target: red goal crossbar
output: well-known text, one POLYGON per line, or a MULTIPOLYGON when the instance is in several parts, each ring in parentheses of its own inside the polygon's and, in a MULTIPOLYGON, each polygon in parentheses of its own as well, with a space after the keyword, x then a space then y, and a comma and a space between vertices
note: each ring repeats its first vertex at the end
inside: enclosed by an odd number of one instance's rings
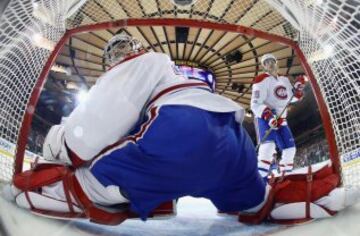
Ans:
POLYGON ((25 149, 29 132, 31 127, 32 117, 43 87, 50 70, 57 56, 69 38, 78 33, 101 30, 112 28, 131 26, 179 26, 197 28, 202 28, 214 30, 233 32, 256 37, 289 46, 293 49, 300 60, 303 68, 310 81, 312 89, 318 105, 325 133, 329 146, 330 158, 333 164, 336 173, 340 174, 340 166, 339 155, 335 140, 335 135, 332 127, 329 113, 316 80, 309 64, 305 56, 296 42, 287 38, 240 25, 211 22, 191 19, 186 19, 159 18, 155 19, 127 19, 82 26, 73 29, 67 30, 50 55, 35 85, 29 100, 20 130, 15 157, 15 173, 22 172, 25 149))

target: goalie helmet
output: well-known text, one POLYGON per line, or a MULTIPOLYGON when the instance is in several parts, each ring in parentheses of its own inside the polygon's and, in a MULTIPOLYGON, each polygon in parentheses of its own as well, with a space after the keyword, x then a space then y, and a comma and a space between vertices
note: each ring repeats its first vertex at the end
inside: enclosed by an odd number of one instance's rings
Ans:
POLYGON ((264 54, 261 59, 261 65, 264 66, 265 61, 269 60, 270 59, 276 60, 275 61, 277 64, 277 58, 272 54, 264 54))
POLYGON ((113 65, 121 61, 127 57, 127 56, 139 53, 143 48, 142 44, 136 39, 124 33, 120 33, 112 37, 109 41, 104 50, 104 56, 106 60, 106 64, 113 65))

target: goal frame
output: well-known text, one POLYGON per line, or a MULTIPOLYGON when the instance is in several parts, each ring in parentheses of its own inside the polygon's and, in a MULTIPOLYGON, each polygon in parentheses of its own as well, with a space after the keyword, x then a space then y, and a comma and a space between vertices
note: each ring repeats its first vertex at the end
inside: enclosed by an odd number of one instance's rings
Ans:
POLYGON ((140 19, 133 18, 129 19, 124 19, 81 26, 66 31, 53 50, 50 55, 36 82, 26 107, 26 111, 23 120, 19 133, 15 155, 14 170, 14 174, 22 173, 25 150, 31 126, 33 114, 42 90, 48 76, 50 70, 60 52, 68 39, 75 34, 112 28, 134 26, 167 26, 186 27, 201 28, 239 33, 244 35, 257 37, 288 46, 292 48, 299 59, 304 70, 309 79, 313 93, 316 99, 323 125, 326 138, 329 145, 329 151, 334 170, 337 174, 341 174, 340 158, 335 139, 335 133, 332 126, 330 115, 323 97, 322 98, 321 92, 311 68, 297 42, 288 38, 244 26, 234 24, 222 23, 191 19, 158 18, 140 19))

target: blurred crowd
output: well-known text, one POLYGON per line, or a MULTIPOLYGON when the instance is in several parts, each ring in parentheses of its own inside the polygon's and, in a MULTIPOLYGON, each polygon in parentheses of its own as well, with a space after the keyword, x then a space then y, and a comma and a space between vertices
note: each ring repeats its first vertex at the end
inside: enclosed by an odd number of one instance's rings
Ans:
MULTIPOLYGON (((307 137, 305 141, 297 142, 297 150, 296 155, 294 161, 294 168, 298 168, 306 166, 309 164, 314 164, 329 159, 328 145, 327 141, 323 135, 319 135, 315 137, 307 137)), ((45 138, 46 132, 40 130, 33 127, 28 138, 27 150, 28 150, 36 154, 40 154, 41 156, 42 150, 42 146, 45 138)), ((277 158, 280 158, 280 153, 278 153, 277 158)))
POLYGON ((41 155, 42 151, 42 146, 44 142, 45 136, 43 133, 38 130, 34 129, 31 129, 28 139, 27 147, 26 149, 33 153, 41 155))
POLYGON ((297 150, 296 155, 294 161, 294 168, 297 168, 306 166, 309 164, 314 164, 329 159, 329 155, 328 146, 327 140, 322 136, 314 138, 313 138, 302 144, 297 146, 297 150))

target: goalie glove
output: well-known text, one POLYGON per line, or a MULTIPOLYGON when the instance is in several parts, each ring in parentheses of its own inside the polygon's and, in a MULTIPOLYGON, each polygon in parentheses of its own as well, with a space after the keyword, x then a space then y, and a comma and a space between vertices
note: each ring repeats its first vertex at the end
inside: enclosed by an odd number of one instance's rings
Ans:
POLYGON ((65 139, 65 128, 63 124, 60 125, 55 125, 51 127, 45 139, 43 146, 43 156, 45 160, 52 162, 61 163, 65 164, 70 165, 76 168, 87 162, 81 158, 67 146, 65 139))
POLYGON ((45 139, 43 146, 43 156, 45 160, 50 161, 61 162, 69 165, 73 165, 69 157, 66 146, 65 142, 64 133, 64 125, 55 125, 50 128, 50 129, 45 139))

